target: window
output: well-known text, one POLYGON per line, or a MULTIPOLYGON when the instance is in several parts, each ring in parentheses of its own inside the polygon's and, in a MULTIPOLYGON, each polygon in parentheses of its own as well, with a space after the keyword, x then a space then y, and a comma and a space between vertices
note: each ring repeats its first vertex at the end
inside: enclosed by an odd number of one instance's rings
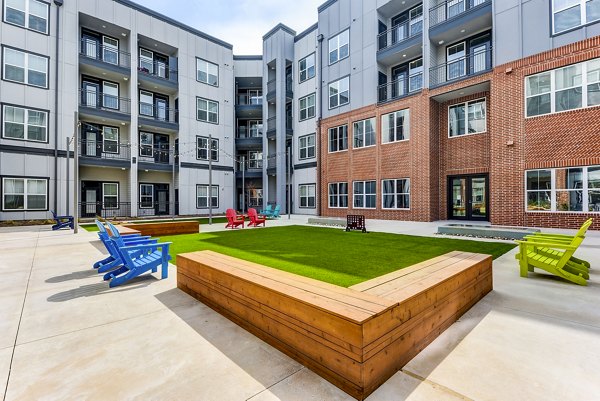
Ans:
POLYGON ((406 109, 383 115, 382 116, 382 143, 389 143, 399 141, 408 140, 410 137, 409 109, 406 109))
POLYGON ((299 186, 300 208, 316 208, 316 184, 304 184, 299 186))
POLYGON ((542 212, 600 212, 600 166, 592 166, 590 167, 577 167, 550 169, 534 170, 526 171, 526 210, 542 212))
POLYGON ((315 134, 310 134, 305 136, 299 137, 299 159, 302 160, 308 159, 315 158, 316 148, 316 138, 315 134))
POLYGON ((375 118, 368 119, 362 120, 354 123, 353 128, 353 139, 354 137, 353 147, 357 148, 373 146, 375 145, 375 129, 375 118))
POLYGON ((103 47, 102 60, 108 63, 112 64, 119 65, 119 41, 114 38, 106 36, 102 36, 103 43, 103 47))
POLYGON ((248 168, 251 169, 262 169, 263 165, 262 160, 263 160, 262 153, 261 151, 249 151, 248 154, 248 168))
POLYGON ((212 63, 202 59, 197 58, 197 81, 205 83, 214 86, 218 86, 219 74, 218 69, 218 65, 212 63))
POLYGON ((47 210, 47 201, 48 179, 18 178, 5 178, 2 179, 2 210, 7 211, 47 210))
POLYGON ((139 50, 139 67, 141 71, 150 74, 154 74, 154 55, 151 51, 141 48, 139 50))
POLYGON ((349 103, 349 77, 346 77, 331 83, 330 82, 328 91, 329 95, 329 109, 341 106, 349 103))
POLYGON ((149 133, 140 132, 140 156, 145 157, 153 157, 154 138, 153 134, 149 133))
POLYGON ((600 60, 599 58, 580 63, 525 77, 526 95, 526 116, 529 117, 600 105, 600 60))
POLYGON ((333 64, 349 56, 349 31, 348 29, 335 36, 328 41, 329 54, 329 65, 333 64))
POLYGON ((390 180, 382 180, 382 209, 410 209, 410 179, 392 179, 390 180))
POLYGON ((470 134, 487 132, 486 115, 486 99, 483 99, 450 106, 448 110, 448 129, 449 137, 453 137, 470 134))
POLYGON ((154 94, 150 92, 144 91, 140 91, 139 96, 139 114, 143 116, 147 116, 152 117, 154 116, 154 94))
POLYGON ((329 129, 329 152, 336 152, 346 150, 348 149, 348 128, 347 124, 342 126, 335 127, 329 129))
POLYGON ((118 208, 118 183, 102 183, 102 194, 103 198, 102 209, 111 209, 118 208))
POLYGON ((48 58, 20 51, 13 48, 3 47, 3 79, 5 80, 43 88, 48 88, 48 58))
POLYGON ((119 129, 115 127, 108 127, 104 126, 103 129, 103 153, 112 153, 119 154, 119 129))
MULTIPOLYGON (((209 146, 208 145, 209 141, 208 137, 197 136, 197 160, 204 160, 208 161, 209 146)), ((219 145, 219 140, 212 138, 212 145, 210 150, 211 156, 212 161, 218 161, 219 145)))
POLYGON ((18 139, 39 142, 47 142, 48 120, 48 112, 23 108, 15 106, 3 105, 3 138, 18 139))
POLYGON ((154 184, 140 184, 140 208, 154 208, 154 184))
POLYGON ((46 34, 48 33, 48 26, 49 4, 35 0, 5 0, 4 19, 5 22, 23 27, 35 31, 46 34))
POLYGON ((332 208, 348 208, 348 183, 330 183, 328 187, 329 207, 332 208))
POLYGON ((376 208, 376 181, 355 181, 353 184, 353 208, 376 208))
POLYGON ((315 53, 312 53, 303 59, 299 61, 300 83, 301 83, 314 77, 316 72, 315 65, 315 53))
POLYGON ((314 92, 311 94, 299 99, 299 104, 300 114, 299 112, 300 121, 315 117, 315 101, 316 97, 314 92))
MULTIPOLYGON (((209 208, 209 195, 208 191, 209 185, 197 185, 197 208, 200 209, 209 208)), ((219 202, 219 187, 214 184, 211 188, 211 204, 213 208, 218 208, 219 202)))
POLYGON ((103 107, 112 109, 119 110, 119 85, 115 83, 111 82, 103 81, 102 85, 103 89, 102 97, 103 107))
POLYGON ((197 120, 211 123, 218 124, 219 105, 218 102, 213 101, 206 99, 197 97, 197 120))
POLYGON ((553 31, 555 34, 583 25, 600 20, 600 1, 596 0, 553 0, 553 31))

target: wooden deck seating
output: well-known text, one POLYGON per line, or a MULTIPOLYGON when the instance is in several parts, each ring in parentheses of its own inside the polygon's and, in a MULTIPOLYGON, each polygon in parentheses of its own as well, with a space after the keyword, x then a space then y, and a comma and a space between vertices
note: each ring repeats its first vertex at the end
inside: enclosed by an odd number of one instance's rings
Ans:
POLYGON ((492 289, 491 256, 461 252, 453 252, 349 288, 344 288, 209 251, 203 251, 178 255, 177 287, 195 297, 265 341, 303 364, 359 400, 366 397, 390 377, 488 292, 492 289))
POLYGON ((146 223, 134 224, 122 224, 123 227, 136 230, 143 235, 154 236, 176 235, 183 234, 191 234, 199 232, 199 223, 196 221, 171 221, 167 222, 146 223))

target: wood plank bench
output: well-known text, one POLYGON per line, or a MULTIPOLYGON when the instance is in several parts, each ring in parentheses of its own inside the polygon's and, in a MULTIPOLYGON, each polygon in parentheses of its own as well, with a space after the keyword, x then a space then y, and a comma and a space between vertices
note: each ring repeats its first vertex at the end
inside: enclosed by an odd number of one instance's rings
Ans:
POLYGON ((141 223, 137 224, 123 224, 122 226, 139 231, 143 235, 156 236, 171 235, 199 233, 199 223, 196 221, 173 221, 171 222, 141 223))
POLYGON ((348 288, 344 288, 209 251, 178 254, 177 273, 178 288, 195 297, 239 325, 306 366, 357 399, 362 400, 388 379, 488 292, 492 289, 491 256, 462 252, 453 252, 348 288))
MULTIPOLYGON (((118 226, 115 226, 121 235, 140 234, 141 234, 140 231, 136 230, 132 228, 127 227, 120 225, 116 225, 118 226)), ((110 227, 105 228, 107 229, 108 233, 112 236, 112 231, 111 233, 110 227)))

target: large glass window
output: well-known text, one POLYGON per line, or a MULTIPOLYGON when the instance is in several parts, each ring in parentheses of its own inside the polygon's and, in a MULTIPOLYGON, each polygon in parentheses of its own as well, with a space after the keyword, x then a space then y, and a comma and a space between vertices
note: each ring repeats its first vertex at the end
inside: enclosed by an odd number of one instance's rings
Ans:
POLYGON ((348 183, 344 182, 338 183, 329 183, 328 188, 329 208, 348 208, 348 183))
POLYGON ((3 79, 6 80, 44 88, 48 88, 48 58, 20 51, 15 49, 3 47, 3 79))
POLYGON ((526 175, 527 207, 527 211, 548 211, 552 210, 551 205, 552 181, 551 174, 552 174, 551 170, 536 170, 532 171, 528 171, 526 175))
POLYGON ((4 177, 2 180, 2 210, 7 211, 45 210, 47 210, 47 197, 48 179, 18 178, 12 178, 4 177))
POLYGON ((219 105, 218 102, 213 101, 206 99, 197 97, 197 120, 211 123, 218 124, 219 105))
POLYGON ((346 150, 348 149, 348 126, 346 125, 336 127, 328 129, 329 137, 329 152, 336 152, 346 150))
POLYGON ((382 116, 382 143, 387 143, 406 140, 410 139, 410 128, 409 109, 406 109, 383 115, 382 116))
POLYGON ((102 183, 102 194, 103 198, 102 209, 111 209, 118 208, 118 183, 102 183))
POLYGON ((251 169, 262 169, 263 165, 263 159, 262 152, 260 151, 249 151, 248 154, 248 168, 251 169))
POLYGON ((199 58, 197 58, 197 81, 205 83, 214 86, 218 86, 219 74, 218 65, 199 58))
POLYGON ((596 59, 587 62, 587 106, 593 106, 600 105, 600 59, 596 59))
POLYGON ((582 106, 582 64, 577 64, 555 70, 555 112, 564 111, 583 107, 582 106))
POLYGON ((15 106, 3 105, 3 138, 18 139, 39 142, 47 142, 48 120, 48 113, 43 111, 27 109, 15 106))
POLYGON ((105 126, 103 129, 103 153, 112 153, 116 154, 119 153, 119 129, 115 127, 109 127, 105 126))
POLYGON ((308 159, 315 158, 316 152, 316 145, 315 141, 316 135, 314 134, 310 134, 305 136, 299 137, 299 159, 302 160, 308 159))
POLYGON ((35 31, 47 34, 48 30, 49 4, 38 0, 4 0, 4 19, 5 22, 23 27, 35 31))
POLYGON ((328 87, 329 99, 329 107, 330 109, 344 105, 349 103, 349 77, 345 77, 337 81, 330 83, 328 87))
POLYGON ((362 120, 353 123, 353 148, 359 148, 373 146, 375 145, 375 137, 376 133, 375 122, 375 118, 368 119, 362 120))
POLYGON ((383 209, 410 209, 410 179, 391 179, 391 180, 382 180, 382 205, 383 209))
POLYGON ((355 181, 353 184, 353 208, 376 208, 376 181, 355 181))
POLYGON ((315 65, 315 53, 313 53, 299 61, 300 83, 301 83, 314 77, 316 72, 315 65))
POLYGON ((449 107, 448 118, 448 132, 450 137, 460 136, 467 134, 482 133, 487 131, 486 116, 486 103, 485 99, 478 100, 454 105, 449 107))
POLYGON ((299 99, 299 111, 300 109, 299 117, 301 121, 315 117, 315 101, 316 97, 315 92, 311 94, 299 99))
POLYGON ((587 170, 587 180, 588 182, 587 187, 588 197, 587 195, 588 202, 588 206, 587 210, 591 212, 600 212, 600 166, 590 167, 587 170))
POLYGON ((197 208, 202 209, 209 208, 209 197, 213 208, 219 208, 219 187, 214 184, 211 188, 210 198, 209 195, 209 185, 197 185, 197 208))
POLYGON ((316 208, 316 184, 303 184, 298 186, 299 197, 300 203, 300 208, 316 208))
POLYGON ((553 14, 553 32, 556 34, 583 25, 600 20, 600 0, 552 0, 553 14))
POLYGON ((212 145, 209 150, 209 137, 197 136, 197 160, 204 160, 208 161, 208 155, 210 151, 212 161, 218 161, 219 145, 219 140, 212 138, 212 145))
POLYGON ((349 56, 349 30, 346 30, 335 36, 328 41, 329 56, 329 65, 333 64, 349 56))
POLYGON ((140 157, 154 157, 154 135, 151 133, 140 132, 140 157))

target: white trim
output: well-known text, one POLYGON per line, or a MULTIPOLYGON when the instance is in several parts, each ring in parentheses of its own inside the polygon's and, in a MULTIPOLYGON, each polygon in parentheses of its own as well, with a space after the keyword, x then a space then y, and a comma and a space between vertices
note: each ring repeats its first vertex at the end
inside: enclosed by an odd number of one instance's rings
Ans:
POLYGON ((327 145, 328 153, 336 153, 348 151, 350 147, 349 141, 348 124, 344 124, 337 126, 328 128, 327 133, 327 145), (338 139, 335 141, 338 142, 339 140, 339 128, 346 126, 346 143, 347 147, 345 149, 331 150, 330 145, 331 141, 330 132, 333 128, 334 129, 338 130, 338 139))
POLYGON ((49 87, 49 57, 39 55, 20 50, 10 47, 3 46, 2 69, 2 79, 8 82, 12 82, 26 85, 39 88, 48 89, 49 87), (45 61, 45 71, 43 71, 32 69, 31 70, 45 75, 45 85, 43 86, 33 84, 29 83, 29 57, 36 57, 45 61), (21 68, 24 70, 24 74, 23 81, 19 81, 6 78, 6 65, 17 68, 21 68), (6 51, 8 50, 13 51, 24 55, 23 66, 12 64, 7 63, 6 58, 6 51))
POLYGON ((24 25, 20 25, 13 22, 7 21, 7 10, 8 6, 6 0, 3 0, 4 5, 3 16, 3 21, 8 24, 21 27, 32 31, 48 35, 49 33, 49 16, 50 4, 48 3, 36 0, 31 0, 39 4, 43 5, 46 9, 46 15, 44 16, 38 15, 30 11, 30 0, 26 0, 24 0, 24 10, 20 10, 16 9, 15 10, 23 12, 25 14, 25 18, 24 25), (46 23, 46 31, 40 31, 29 26, 29 15, 32 15, 41 19, 44 19, 46 23))
POLYGON ((154 207, 154 184, 143 183, 139 183, 139 207, 142 209, 153 209, 154 207), (142 196, 146 198, 149 197, 151 198, 151 206, 142 206, 142 196), (142 186, 151 187, 151 194, 149 195, 142 195, 142 189, 141 191, 142 186))
POLYGON ((449 139, 456 138, 473 135, 483 134, 487 133, 488 122, 487 117, 488 113, 487 106, 487 97, 480 98, 471 100, 464 102, 453 104, 448 106, 447 111, 447 119, 448 117, 447 126, 447 136, 449 139), (480 132, 468 133, 468 108, 469 104, 474 103, 483 102, 485 106, 485 130, 480 132), (454 107, 464 105, 465 107, 465 133, 461 135, 457 135, 453 136, 450 135, 450 108, 454 107))
POLYGON ((317 205, 316 200, 317 202, 317 193, 316 184, 312 183, 307 183, 305 184, 298 184, 298 208, 303 209, 316 209, 317 205), (301 192, 301 187, 307 187, 307 195, 302 197, 301 192), (311 197, 314 198, 314 206, 310 206, 308 201, 311 197), (305 198, 307 201, 307 206, 302 206, 302 198, 305 198), (314 191, 314 195, 310 196, 309 189, 312 187, 314 191))
POLYGON ((377 204, 376 200, 377 196, 377 179, 371 180, 358 180, 352 181, 352 209, 363 209, 370 210, 377 209, 377 204), (360 207, 355 206, 354 199, 358 196, 363 198, 363 204, 366 205, 366 196, 375 196, 375 206, 371 207, 364 206, 360 207), (354 185, 356 183, 363 183, 363 193, 357 195, 355 194, 354 185), (375 192, 366 194, 366 183, 371 183, 371 182, 375 183, 375 192))
POLYGON ((333 209, 348 209, 350 204, 349 184, 350 183, 346 182, 341 181, 343 182, 332 182, 327 184, 327 200, 328 208, 333 209), (340 204, 339 199, 340 201, 340 194, 339 190, 340 184, 346 184, 346 189, 347 191, 345 195, 346 196, 346 200, 347 206, 331 206, 331 197, 333 196, 337 197, 338 205, 340 204), (337 194, 335 195, 331 195, 329 191, 329 187, 332 185, 336 185, 337 189, 337 194))
POLYGON ((48 125, 48 121, 49 115, 48 111, 35 109, 31 109, 24 107, 8 104, 2 104, 2 138, 13 140, 18 140, 34 142, 41 143, 48 143, 49 140, 48 135, 49 128, 48 125), (20 123, 11 121, 7 121, 6 114, 6 107, 10 107, 14 109, 22 109, 24 112, 24 122, 22 123, 24 131, 24 137, 22 138, 11 137, 6 135, 6 123, 15 124, 22 124, 20 123), (44 126, 39 125, 29 124, 29 112, 31 111, 45 114, 46 125, 44 126), (30 139, 28 133, 29 135, 29 126, 38 127, 42 127, 46 129, 45 138, 42 140, 30 139))
POLYGON ((2 211, 7 212, 15 212, 38 211, 44 211, 48 210, 48 198, 49 194, 48 179, 46 178, 38 178, 16 177, 6 176, 8 177, 2 177, 2 211), (33 194, 31 195, 39 196, 43 195, 45 198, 45 203, 43 208, 37 208, 33 209, 28 207, 28 184, 27 186, 29 180, 34 181, 45 181, 45 194, 33 194), (12 195, 23 196, 23 209, 7 209, 5 203, 5 199, 6 195, 12 195), (6 180, 23 180, 23 193, 6 193, 6 180))
POLYGON ((345 59, 349 57, 350 53, 350 37, 349 32, 350 28, 346 28, 328 40, 328 65, 330 66, 345 59), (348 54, 345 56, 340 58, 340 49, 346 45, 348 46, 348 54), (348 42, 340 45, 340 37, 347 32, 348 37, 348 42), (331 54, 333 51, 337 51, 337 56, 335 61, 331 62, 331 54), (335 41, 334 46, 336 47, 332 50, 332 42, 335 41))
POLYGON ((410 108, 405 108, 403 109, 394 111, 389 113, 383 114, 380 116, 381 120, 381 144, 383 145, 401 142, 410 141, 410 129, 411 125, 410 108), (397 130, 397 125, 398 124, 394 123, 394 138, 395 140, 391 141, 384 141, 384 132, 387 130, 384 130, 384 118, 392 114, 394 115, 394 122, 397 118, 396 114, 402 112, 406 112, 407 116, 406 120, 408 123, 408 127, 404 136, 404 139, 396 140, 397 136, 398 135, 397 130))
POLYGON ((406 211, 411 209, 410 205, 412 204, 411 197, 411 192, 410 178, 392 178, 388 179, 381 179, 381 206, 382 210, 401 210, 406 211), (396 195, 408 195, 409 207, 407 208, 398 208, 400 207, 389 208, 384 206, 384 197, 387 196, 394 196, 394 202, 396 205, 397 201, 396 195), (408 181, 409 189, 409 193, 399 192, 397 190, 397 181, 401 180, 408 181), (394 193, 384 193, 384 181, 394 181, 394 193))
POLYGON ((111 210, 118 209, 119 207, 119 183, 117 182, 108 182, 104 183, 103 181, 102 186, 102 209, 105 210, 111 210), (106 199, 105 190, 105 185, 116 185, 116 195, 110 195, 107 197, 111 198, 115 197, 116 199, 116 206, 114 207, 105 207, 105 197, 106 199))

